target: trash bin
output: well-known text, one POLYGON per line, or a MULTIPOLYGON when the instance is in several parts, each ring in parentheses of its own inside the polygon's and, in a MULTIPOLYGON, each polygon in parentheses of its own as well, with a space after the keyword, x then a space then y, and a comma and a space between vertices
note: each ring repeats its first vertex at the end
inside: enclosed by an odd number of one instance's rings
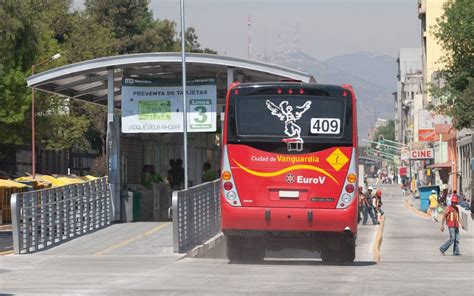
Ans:
POLYGON ((140 212, 141 200, 141 196, 140 192, 136 191, 126 191, 126 194, 122 196, 122 219, 120 219, 124 222, 135 222, 140 221, 140 212))
POLYGON ((131 191, 126 191, 122 193, 121 200, 121 221, 124 222, 132 222, 133 220, 133 192, 131 191))
POLYGON ((431 191, 434 190, 436 190, 438 197, 440 193, 440 187, 438 186, 424 186, 426 187, 421 187, 419 188, 420 194, 420 210, 424 212, 427 212, 429 207, 429 196, 431 195, 431 191))
POLYGON ((134 191, 133 194, 133 222, 141 221, 140 220, 140 216, 141 198, 141 193, 137 191, 134 191))

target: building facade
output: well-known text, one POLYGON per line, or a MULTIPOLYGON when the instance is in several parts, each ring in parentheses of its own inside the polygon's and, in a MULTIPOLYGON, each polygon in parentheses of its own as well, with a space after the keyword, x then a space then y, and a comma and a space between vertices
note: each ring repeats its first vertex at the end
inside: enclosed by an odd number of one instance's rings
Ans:
POLYGON ((395 95, 395 135, 397 141, 406 144, 417 140, 418 114, 419 110, 423 108, 423 86, 422 63, 422 53, 420 48, 401 48, 399 54, 397 61, 398 67, 398 72, 397 91, 395 95))
POLYGON ((436 20, 442 16, 443 12, 443 8, 447 0, 418 0, 418 15, 421 22, 421 33, 423 78, 424 87, 423 99, 424 103, 432 103, 432 98, 427 89, 427 88, 433 81, 437 79, 438 73, 442 71, 444 64, 441 60, 445 53, 433 34, 433 28, 436 24, 436 20))

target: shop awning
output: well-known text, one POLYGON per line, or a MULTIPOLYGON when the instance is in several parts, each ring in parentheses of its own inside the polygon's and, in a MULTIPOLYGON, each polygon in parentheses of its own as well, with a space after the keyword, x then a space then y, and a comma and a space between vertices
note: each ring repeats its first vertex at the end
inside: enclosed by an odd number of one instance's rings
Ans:
POLYGON ((449 162, 439 163, 433 164, 428 167, 431 169, 447 169, 445 168, 451 169, 452 165, 451 162, 447 161, 449 162))

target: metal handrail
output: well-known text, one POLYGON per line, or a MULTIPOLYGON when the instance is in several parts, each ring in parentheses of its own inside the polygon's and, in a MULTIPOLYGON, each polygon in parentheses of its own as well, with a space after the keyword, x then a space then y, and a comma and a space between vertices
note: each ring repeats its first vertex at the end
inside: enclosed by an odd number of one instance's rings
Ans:
POLYGON ((112 223, 111 196, 107 176, 88 182, 35 191, 16 193, 11 196, 11 204, 14 252, 18 254, 31 253, 55 246, 69 240, 107 226, 112 223))
POLYGON ((203 243, 215 235, 220 232, 221 217, 220 206, 220 179, 214 181, 201 184, 190 188, 186 190, 174 191, 172 197, 173 234, 173 240, 174 252, 179 253, 184 253, 203 243))

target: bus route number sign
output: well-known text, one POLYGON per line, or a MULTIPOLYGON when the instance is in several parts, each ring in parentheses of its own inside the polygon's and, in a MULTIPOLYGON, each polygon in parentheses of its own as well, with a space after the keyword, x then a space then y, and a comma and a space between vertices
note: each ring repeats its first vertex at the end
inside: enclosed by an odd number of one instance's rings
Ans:
POLYGON ((189 103, 189 129, 197 131, 202 130, 204 131, 212 128, 212 118, 211 114, 212 106, 212 101, 208 99, 192 99, 189 103))
POLYGON ((312 118, 310 123, 311 125, 310 132, 313 134, 339 134, 341 129, 340 119, 338 118, 312 118))

